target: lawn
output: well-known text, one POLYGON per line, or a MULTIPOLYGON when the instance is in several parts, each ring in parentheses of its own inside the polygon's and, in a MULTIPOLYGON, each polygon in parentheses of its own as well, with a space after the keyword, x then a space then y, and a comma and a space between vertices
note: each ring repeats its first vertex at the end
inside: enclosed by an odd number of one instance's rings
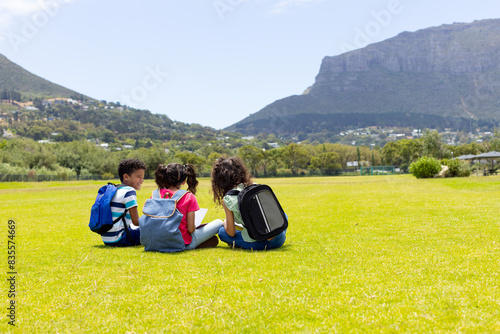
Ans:
MULTIPOLYGON (((286 244, 278 250, 263 252, 236 250, 221 244, 215 249, 205 249, 172 254, 146 252, 140 247, 117 249, 104 247, 99 236, 87 229, 89 211, 101 182, 0 183, 0 208, 3 213, 0 246, 4 251, 3 271, 8 279, 7 247, 9 218, 16 222, 16 333, 133 333, 228 332, 233 333, 330 332, 415 332, 419 333, 466 332, 485 333, 500 332, 500 221, 499 216, 500 176, 421 180, 408 176, 267 179, 263 181, 272 186, 290 220, 286 244)), ((206 219, 222 218, 223 210, 214 206, 209 193, 209 180, 203 178, 198 196, 199 206, 210 208, 206 219)), ((3 286, 3 310, 0 332, 14 331, 7 317, 9 282, 5 280, 3 286)), ((155 187, 153 181, 146 181, 139 193, 139 209, 155 187)))

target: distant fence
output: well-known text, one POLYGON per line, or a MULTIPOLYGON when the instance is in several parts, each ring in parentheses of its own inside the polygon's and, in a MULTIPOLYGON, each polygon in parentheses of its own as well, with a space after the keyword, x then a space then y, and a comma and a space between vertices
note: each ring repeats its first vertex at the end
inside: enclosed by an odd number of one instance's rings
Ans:
POLYGON ((100 180, 103 178, 99 175, 92 175, 80 176, 72 175, 68 176, 46 175, 20 175, 4 174, 0 174, 0 182, 33 182, 56 181, 65 181, 88 180, 100 180))

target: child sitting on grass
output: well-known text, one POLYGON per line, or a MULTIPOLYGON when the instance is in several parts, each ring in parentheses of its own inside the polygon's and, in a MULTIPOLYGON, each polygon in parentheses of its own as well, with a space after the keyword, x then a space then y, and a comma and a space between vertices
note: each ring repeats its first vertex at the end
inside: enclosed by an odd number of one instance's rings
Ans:
POLYGON ((185 244, 186 250, 191 250, 197 248, 217 247, 218 239, 215 235, 223 223, 220 219, 200 226, 196 229, 195 222, 195 211, 200 209, 195 195, 198 182, 194 168, 191 164, 183 165, 176 163, 172 163, 166 166, 159 165, 155 173, 155 181, 160 191, 160 198, 171 198, 187 181, 188 191, 177 203, 177 208, 183 216, 179 227, 185 244))
POLYGON ((119 218, 127 209, 125 217, 125 227, 122 219, 115 223, 111 229, 102 235, 102 239, 105 245, 112 246, 131 246, 140 245, 139 217, 136 191, 140 190, 142 184, 144 179, 144 174, 147 167, 144 162, 137 159, 127 159, 120 162, 118 172, 121 182, 116 192, 111 201, 111 208, 113 219, 119 218))
POLYGON ((226 242, 229 246, 255 250, 266 250, 280 247, 284 244, 286 237, 286 230, 275 237, 264 241, 256 241, 250 237, 246 228, 237 228, 235 222, 240 226, 244 226, 241 214, 238 205, 238 195, 226 195, 227 192, 234 189, 241 191, 248 185, 252 184, 250 175, 243 161, 237 157, 232 158, 219 158, 214 164, 211 175, 212 181, 212 190, 214 197, 214 202, 223 206, 226 218, 224 221, 224 226, 220 228, 218 234, 221 241, 226 242))

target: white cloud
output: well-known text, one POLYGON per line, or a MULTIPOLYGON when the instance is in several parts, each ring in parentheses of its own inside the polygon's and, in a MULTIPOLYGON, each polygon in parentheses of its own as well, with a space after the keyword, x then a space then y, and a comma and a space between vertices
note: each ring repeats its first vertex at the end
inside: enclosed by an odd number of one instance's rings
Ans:
POLYGON ((284 13, 285 12, 291 7, 300 6, 307 6, 313 3, 316 3, 324 1, 322 0, 282 0, 274 6, 275 7, 271 10, 271 14, 275 14, 275 15, 284 13))
POLYGON ((40 1, 36 0, 0 0, 0 8, 3 13, 7 12, 12 15, 26 15, 34 12, 40 9, 40 1))
POLYGON ((24 20, 32 21, 34 16, 38 13, 45 15, 47 17, 52 17, 58 13, 60 7, 73 2, 76 0, 0 0, 0 41, 5 40, 9 34, 13 32, 17 33, 24 20))
POLYGON ((40 9, 40 8, 36 1, 24 0, 0 0, 0 36, 4 34, 6 30, 10 28, 17 18, 23 17, 28 15, 40 9))

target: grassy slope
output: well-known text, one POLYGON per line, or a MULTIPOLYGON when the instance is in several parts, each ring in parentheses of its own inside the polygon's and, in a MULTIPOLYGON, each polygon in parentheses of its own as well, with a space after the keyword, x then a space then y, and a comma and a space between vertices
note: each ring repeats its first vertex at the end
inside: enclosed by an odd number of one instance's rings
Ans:
POLYGON ((53 83, 29 72, 23 68, 7 59, 6 57, 0 54, 0 89, 13 90, 32 97, 37 96, 69 97, 74 94, 77 94, 74 91, 53 83))
MULTIPOLYGON (((90 232, 86 226, 90 208, 99 184, 94 182, 31 184, 34 188, 26 188, 26 184, 0 184, 0 207, 3 214, 4 237, 0 239, 0 248, 6 249, 7 217, 17 220, 18 264, 18 328, 23 332, 91 333, 96 332, 122 333, 127 331, 136 333, 225 331, 250 333, 268 331, 273 332, 390 332, 401 331, 424 332, 500 332, 499 241, 500 231, 498 211, 500 177, 447 180, 417 180, 409 176, 396 177, 272 179, 265 182, 272 185, 290 218, 286 245, 277 251, 251 252, 231 249, 226 246, 176 254, 145 253, 142 248, 114 249, 103 247, 98 236, 90 232)), ((209 180, 203 180, 198 196, 201 207, 210 207, 208 219, 220 218, 223 210, 214 208, 208 193, 209 180)), ((140 208, 154 186, 150 180, 139 193, 140 208)), ((5 316, 0 324, 0 333, 9 330, 5 316)), ((4 293, 4 307, 8 301, 4 293)))

